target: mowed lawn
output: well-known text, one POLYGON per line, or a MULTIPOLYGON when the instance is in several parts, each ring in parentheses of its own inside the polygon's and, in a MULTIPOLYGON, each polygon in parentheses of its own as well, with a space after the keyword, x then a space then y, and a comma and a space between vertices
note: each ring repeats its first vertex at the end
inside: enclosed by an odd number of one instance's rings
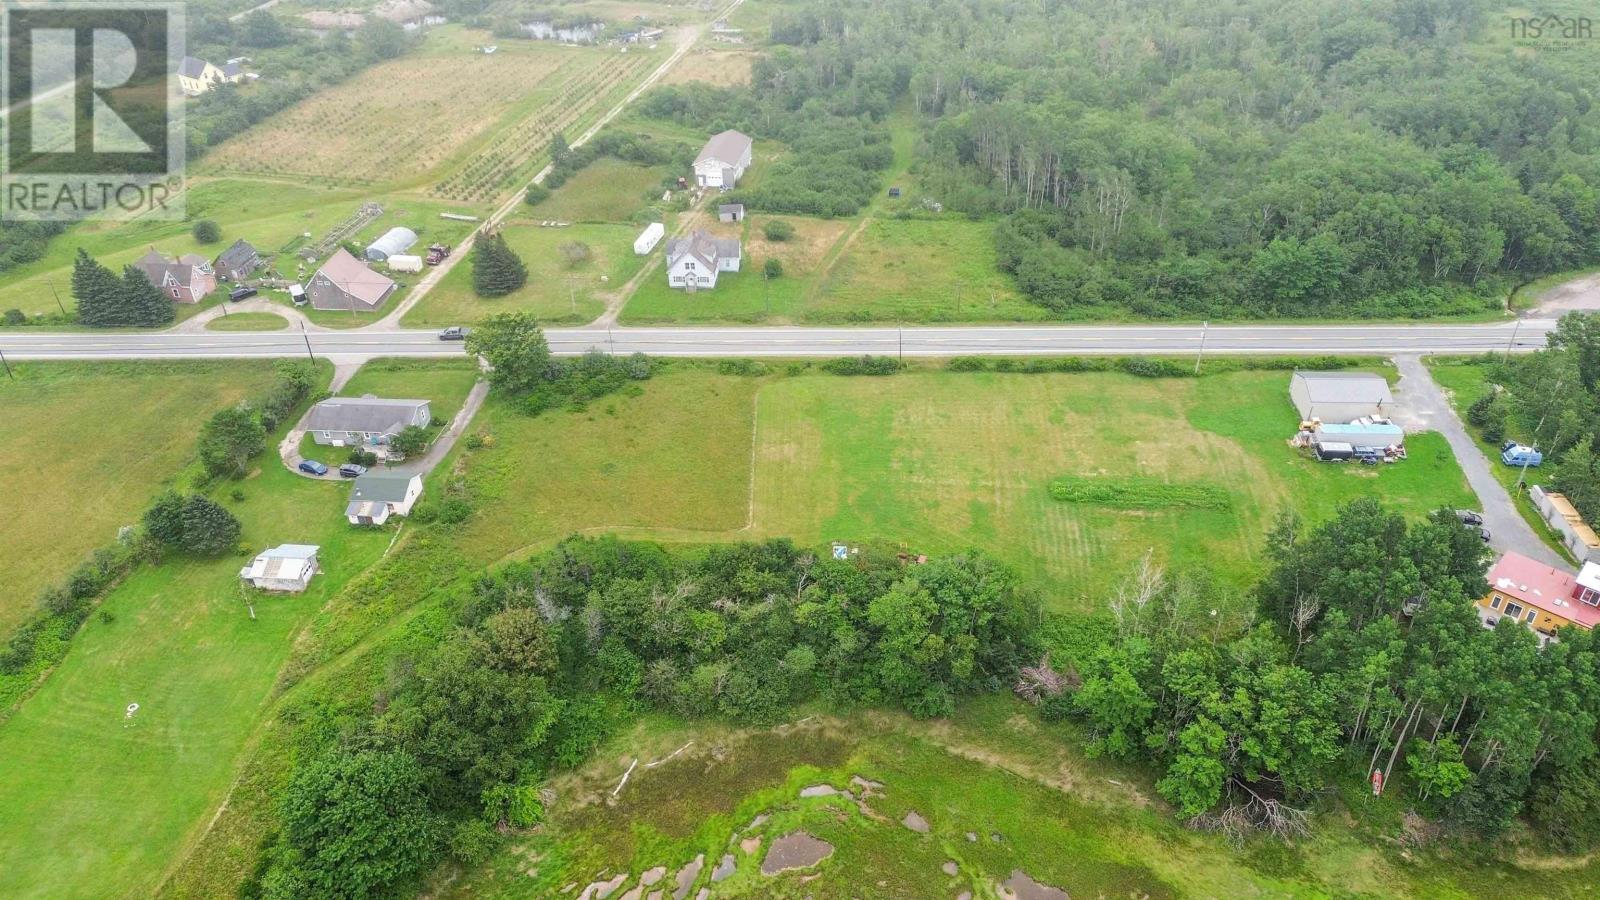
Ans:
POLYGON ((628 536, 697 542, 788 536, 803 544, 879 542, 929 554, 978 547, 1015 566, 1060 610, 1098 609, 1147 551, 1174 571, 1209 568, 1230 588, 1243 589, 1260 572, 1263 539, 1280 509, 1295 508, 1312 521, 1327 517, 1342 501, 1373 494, 1410 515, 1474 500, 1444 440, 1431 433, 1411 437, 1409 461, 1379 468, 1317 463, 1285 445, 1296 419, 1287 397, 1287 372, 1247 372, 1191 379, 1142 379, 1119 374, 1017 375, 920 372, 885 378, 736 378, 695 371, 652 379, 640 396, 603 399, 583 413, 554 413, 530 420, 499 408, 489 417, 497 446, 468 457, 469 481, 481 492, 480 513, 462 538, 475 557, 490 561, 577 531, 616 530, 628 536), (1057 501, 1048 494, 1051 480, 1066 475, 1092 477, 1151 476, 1165 481, 1220 487, 1228 497, 1227 509, 1121 509, 1057 501))
POLYGON ((40 588, 59 580, 91 550, 115 540, 118 527, 135 523, 151 499, 192 457, 198 428, 212 413, 264 389, 271 379, 270 362, 220 363, 113 363, 97 365, 58 363, 14 364, 17 380, 0 379, 0 409, 4 409, 5 427, 0 429, 0 496, 7 498, 5 515, 0 517, 0 634, 7 635, 33 607, 40 588))
POLYGON ((645 258, 634 255, 632 245, 639 229, 621 224, 589 224, 566 227, 541 227, 536 220, 514 219, 502 231, 509 246, 519 255, 530 272, 525 287, 504 297, 480 298, 472 288, 471 259, 462 260, 402 319, 406 327, 439 327, 473 323, 499 312, 530 312, 542 322, 570 324, 587 322, 596 318, 605 307, 604 295, 621 287, 639 269, 645 258), (569 242, 584 243, 591 251, 588 260, 570 266, 559 248, 569 242))
POLYGON ((254 551, 282 543, 318 543, 323 571, 304 595, 258 596, 252 620, 238 581, 243 555, 205 561, 178 559, 139 568, 103 601, 101 614, 88 620, 61 666, 0 728, 0 897, 152 897, 163 873, 226 795, 240 751, 249 739, 296 633, 338 587, 378 558, 391 538, 388 532, 350 528, 341 515, 349 485, 296 478, 269 456, 261 457, 257 474, 215 492, 243 523, 242 544, 254 551))

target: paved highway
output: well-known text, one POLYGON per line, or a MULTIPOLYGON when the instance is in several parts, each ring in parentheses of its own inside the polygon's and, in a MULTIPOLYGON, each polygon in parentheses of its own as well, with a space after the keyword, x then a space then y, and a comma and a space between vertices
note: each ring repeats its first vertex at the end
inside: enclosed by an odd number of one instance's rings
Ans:
MULTIPOLYGON (((1175 355, 1206 354, 1463 354, 1541 349, 1554 319, 1528 319, 1515 323, 1484 325, 1359 325, 1353 326, 1243 325, 1204 328, 1197 326, 990 326, 897 328, 703 327, 549 329, 546 333, 554 352, 568 356, 596 348, 610 353, 689 357, 819 357, 869 354, 938 357, 965 355, 1175 355)), ((0 352, 14 360, 241 358, 316 356, 349 363, 382 356, 450 356, 464 353, 461 342, 441 342, 434 331, 394 330, 163 333, 41 333, 13 328, 0 331, 0 352)))

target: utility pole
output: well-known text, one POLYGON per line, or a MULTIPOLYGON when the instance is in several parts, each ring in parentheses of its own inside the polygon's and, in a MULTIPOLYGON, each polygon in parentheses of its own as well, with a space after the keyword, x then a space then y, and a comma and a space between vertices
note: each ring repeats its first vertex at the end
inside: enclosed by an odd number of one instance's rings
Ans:
POLYGON ((903 369, 904 356, 903 333, 903 326, 897 323, 897 334, 898 348, 899 364, 903 369))
POLYGON ((567 280, 569 285, 569 301, 572 314, 576 315, 575 296, 575 290, 573 278, 570 275, 567 280))
POLYGON ((53 282, 54 281, 49 282, 54 297, 63 316, 67 315, 66 311, 59 297, 59 295, 53 282))
POLYGON ((306 332, 303 320, 301 323, 302 336, 308 353, 308 357, 313 366, 315 363, 315 357, 310 344, 308 335, 306 332))
POLYGON ((9 363, 6 361, 2 350, 0 350, 0 366, 3 366, 5 373, 9 379, 14 381, 14 375, 9 367, 9 363))
MULTIPOLYGON (((1523 486, 1527 470, 1531 464, 1532 458, 1531 454, 1524 457, 1524 462, 1519 473, 1516 489, 1520 491, 1523 486)), ((1542 428, 1549 414, 1549 410, 1547 409, 1536 426, 1534 434, 1534 443, 1531 449, 1537 451, 1542 428)), ((1558 396, 1564 379, 1558 379, 1551 396, 1558 396)))
POLYGON ((1202 332, 1199 348, 1196 359, 1194 370, 1196 377, 1200 374, 1202 360, 1207 338, 1208 330, 1208 321, 1203 321, 1202 332))
POLYGON ((1505 352, 1503 361, 1508 362, 1510 353, 1512 352, 1520 325, 1521 320, 1519 318, 1514 321, 1514 327, 1505 352))
POLYGON ((611 355, 615 356, 614 336, 612 334, 612 329, 608 323, 607 330, 607 337, 611 355))

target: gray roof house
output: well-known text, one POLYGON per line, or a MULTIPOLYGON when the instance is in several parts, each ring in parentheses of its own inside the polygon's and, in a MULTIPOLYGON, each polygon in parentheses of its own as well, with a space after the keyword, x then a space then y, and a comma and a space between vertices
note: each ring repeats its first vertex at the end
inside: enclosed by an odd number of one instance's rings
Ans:
POLYGON ((371 261, 385 261, 390 255, 400 254, 415 244, 418 238, 415 232, 408 228, 396 226, 390 229, 367 247, 365 251, 366 258, 371 261))
POLYGON ((320 310, 352 310, 371 311, 381 306, 396 289, 397 283, 386 276, 374 271, 341 247, 333 255, 311 278, 306 285, 306 292, 314 308, 320 310))
POLYGON ((702 187, 717 187, 725 190, 733 188, 753 160, 753 140, 739 131, 728 130, 715 135, 708 140, 693 163, 696 184, 702 187))
POLYGON ((670 287, 692 291, 714 288, 720 272, 739 272, 742 262, 742 247, 737 239, 716 238, 707 231, 700 230, 685 238, 676 238, 668 241, 666 250, 668 282, 670 287))
POLYGON ((1291 378, 1290 394, 1303 422, 1315 419, 1330 423, 1348 423, 1364 417, 1385 417, 1392 414, 1395 404, 1387 382, 1382 376, 1370 373, 1350 372, 1296 371, 1291 378))
POLYGON ((429 401, 413 399, 386 399, 367 396, 359 398, 333 397, 315 404, 307 414, 305 428, 317 444, 335 446, 380 446, 409 426, 425 427, 433 420, 429 401))
POLYGON ((392 516, 407 516, 422 492, 423 482, 421 475, 414 473, 370 472, 360 476, 355 480, 346 510, 347 521, 355 525, 382 525, 392 516))
POLYGON ((263 261, 254 247, 245 240, 239 239, 216 258, 213 268, 217 275, 225 279, 236 282, 242 281, 252 276, 256 270, 262 266, 263 261))

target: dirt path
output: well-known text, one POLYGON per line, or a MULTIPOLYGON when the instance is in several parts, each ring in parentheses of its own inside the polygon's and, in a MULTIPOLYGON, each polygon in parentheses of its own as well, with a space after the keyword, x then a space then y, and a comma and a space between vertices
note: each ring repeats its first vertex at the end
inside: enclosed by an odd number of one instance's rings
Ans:
POLYGON ((646 279, 658 273, 665 256, 665 246, 668 241, 676 239, 705 224, 705 211, 714 195, 707 191, 699 201, 680 218, 671 234, 662 239, 663 253, 659 255, 652 253, 646 264, 627 282, 607 297, 604 312, 586 327, 607 328, 616 324, 622 310, 646 279))
POLYGON ((1559 317, 1562 313, 1574 311, 1600 311, 1600 271, 1564 283, 1545 290, 1536 297, 1534 307, 1522 313, 1527 317, 1559 317))

